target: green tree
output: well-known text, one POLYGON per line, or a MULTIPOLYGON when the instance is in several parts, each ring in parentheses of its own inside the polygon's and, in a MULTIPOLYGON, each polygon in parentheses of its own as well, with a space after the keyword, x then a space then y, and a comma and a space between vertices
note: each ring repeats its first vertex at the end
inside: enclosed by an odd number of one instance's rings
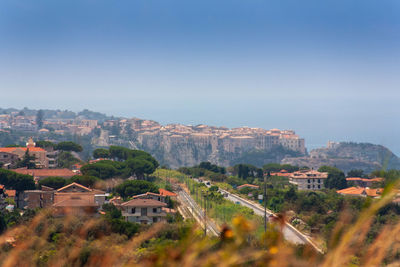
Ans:
POLYGON ((318 171, 323 172, 327 172, 328 174, 328 178, 324 180, 324 185, 326 188, 335 189, 342 189, 347 187, 347 182, 343 171, 335 167, 327 166, 323 166, 318 169, 318 171))
POLYGON ((289 164, 283 164, 283 165, 276 163, 268 163, 270 164, 266 164, 263 166, 263 170, 266 171, 274 172, 278 172, 282 170, 287 170, 285 171, 292 172, 300 170, 298 166, 294 166, 289 164))
POLYGON ((129 149, 125 148, 126 147, 116 146, 110 146, 109 149, 110 157, 116 160, 125 160, 128 158, 129 154, 129 149))
POLYGON ((139 179, 143 179, 145 174, 147 175, 152 173, 154 172, 156 168, 154 167, 153 163, 143 158, 139 157, 135 158, 131 158, 126 161, 126 165, 130 170, 130 175, 134 174, 139 179))
POLYGON ((13 171, 2 169, 0 169, 0 184, 4 185, 7 188, 13 189, 17 191, 21 191, 35 189, 35 184, 32 176, 19 174, 13 171))
POLYGON ((67 183, 66 179, 61 177, 48 177, 39 181, 39 184, 42 185, 50 187, 54 189, 58 189, 66 185, 67 183))
POLYGON ((84 175, 76 175, 67 180, 67 184, 75 182, 84 186, 92 188, 93 187, 100 181, 101 181, 100 179, 94 176, 84 175))
POLYGON ((92 176, 98 177, 98 178, 102 179, 106 179, 114 177, 121 175, 122 171, 116 168, 120 166, 115 163, 111 161, 103 160, 105 161, 100 161, 92 164, 88 164, 81 167, 81 171, 83 175, 92 176))
POLYGON ((25 152, 25 153, 22 160, 17 163, 17 167, 20 168, 25 167, 29 169, 32 169, 36 167, 35 160, 35 156, 29 154, 29 150, 28 148, 25 152))
POLYGON ((93 157, 97 159, 100 158, 110 158, 110 153, 108 149, 100 148, 93 150, 93 157))
POLYGON ((58 150, 67 151, 82 152, 83 150, 82 146, 78 144, 71 141, 65 141, 57 144, 56 149, 58 150))
POLYGON ((347 174, 347 177, 361 177, 361 178, 365 177, 364 171, 361 169, 352 169, 354 170, 350 170, 347 174))
POLYGON ((56 146, 57 145, 52 142, 45 140, 40 140, 36 142, 36 147, 40 147, 46 149, 51 148, 55 148, 56 146))
POLYGON ((10 144, 5 147, 21 147, 21 145, 15 144, 10 144))
POLYGON ((106 212, 106 216, 111 219, 120 219, 122 218, 122 214, 120 210, 118 209, 112 204, 105 203, 104 205, 103 203, 102 209, 106 212))
POLYGON ((71 153, 72 152, 65 151, 60 152, 57 157, 58 167, 63 168, 71 168, 73 164, 80 163, 80 160, 74 157, 71 153))
POLYGON ((154 184, 148 181, 140 180, 126 180, 121 184, 116 187, 115 190, 121 197, 125 198, 141 194, 148 192, 158 193, 158 187, 154 184))

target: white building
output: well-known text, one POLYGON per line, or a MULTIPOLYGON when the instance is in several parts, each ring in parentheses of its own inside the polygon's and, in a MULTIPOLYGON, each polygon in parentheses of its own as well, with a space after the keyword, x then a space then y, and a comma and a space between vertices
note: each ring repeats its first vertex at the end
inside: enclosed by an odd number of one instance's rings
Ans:
POLYGON ((326 172, 320 172, 313 170, 309 170, 305 171, 298 171, 289 176, 289 182, 293 184, 297 185, 298 189, 301 190, 320 190, 324 188, 324 182, 328 177, 328 173, 326 172))
POLYGON ((137 198, 123 203, 120 206, 122 212, 122 216, 126 218, 127 221, 132 222, 144 224, 150 224, 162 221, 164 221, 167 213, 163 211, 162 208, 167 206, 167 204, 153 199, 141 199, 137 198))

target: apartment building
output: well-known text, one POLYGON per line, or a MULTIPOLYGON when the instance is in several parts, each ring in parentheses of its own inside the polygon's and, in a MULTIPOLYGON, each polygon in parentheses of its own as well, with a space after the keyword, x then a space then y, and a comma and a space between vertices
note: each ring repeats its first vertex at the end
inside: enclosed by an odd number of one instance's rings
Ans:
POLYGON ((122 211, 122 216, 125 217, 128 222, 132 222, 144 224, 150 224, 158 222, 164 221, 166 216, 166 212, 162 208, 166 207, 168 204, 152 199, 143 199, 137 198, 123 203, 119 206, 122 211))
POLYGON ((328 178, 328 173, 326 172, 320 172, 313 170, 308 170, 306 171, 299 171, 292 173, 289 177, 289 182, 297 186, 299 190, 320 190, 324 188, 324 180, 328 178))

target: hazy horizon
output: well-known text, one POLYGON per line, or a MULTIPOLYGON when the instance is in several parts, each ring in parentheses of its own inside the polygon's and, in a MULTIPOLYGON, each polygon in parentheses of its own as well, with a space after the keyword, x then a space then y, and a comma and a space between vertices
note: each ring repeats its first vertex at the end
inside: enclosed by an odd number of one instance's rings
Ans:
POLYGON ((106 1, 19 1, 5 0, 0 3, 0 93, 6 101, 3 107, 66 109, 77 111, 86 108, 112 115, 150 119, 163 123, 202 124, 232 127, 247 126, 252 127, 293 129, 305 139, 307 148, 325 145, 328 140, 366 142, 384 145, 400 156, 400 127, 398 123, 400 92, 400 52, 400 1, 298 1, 290 0, 268 1, 205 1, 189 3, 185 1, 120 1, 113 3, 106 1))

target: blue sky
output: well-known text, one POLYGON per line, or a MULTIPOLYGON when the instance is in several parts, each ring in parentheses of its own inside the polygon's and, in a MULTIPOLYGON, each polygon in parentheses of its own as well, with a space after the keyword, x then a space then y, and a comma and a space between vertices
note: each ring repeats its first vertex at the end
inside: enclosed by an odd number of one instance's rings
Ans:
POLYGON ((400 128, 398 124, 400 92, 400 1, 343 0, 329 1, 285 0, 267 1, 255 0, 171 1, 167 0, 119 1, 101 0, 53 1, 1 0, 0 5, 0 91, 3 101, 2 107, 58 108, 76 110, 87 108, 115 115, 132 116, 156 120, 162 123, 211 124, 231 127, 246 126, 293 129, 306 138, 309 148, 325 144, 327 140, 364 141, 386 145, 400 155, 400 128))

